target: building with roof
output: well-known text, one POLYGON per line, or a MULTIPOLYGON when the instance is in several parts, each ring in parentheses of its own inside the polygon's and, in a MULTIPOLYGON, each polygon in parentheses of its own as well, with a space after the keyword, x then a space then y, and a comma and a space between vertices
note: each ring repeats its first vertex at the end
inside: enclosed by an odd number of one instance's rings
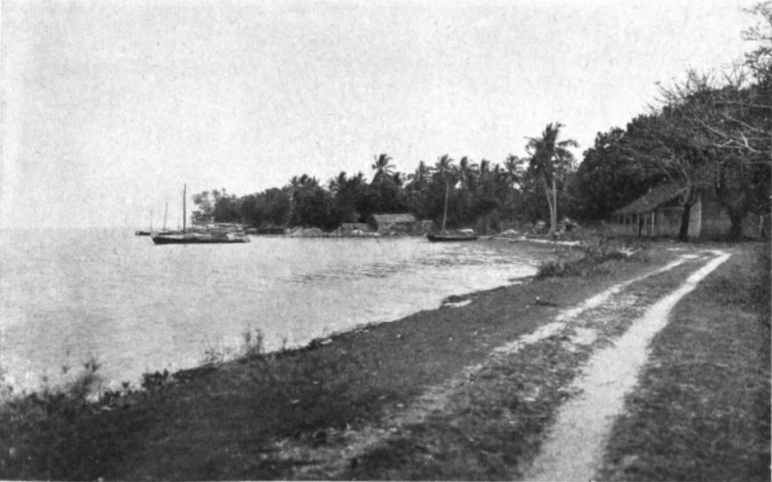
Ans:
MULTIPOLYGON (((653 188, 646 194, 613 213, 613 218, 616 229, 619 234, 648 237, 678 237, 684 210, 684 197, 686 189, 676 184, 667 183, 653 188)), ((697 194, 697 198, 690 210, 688 232, 687 236, 690 240, 707 239, 719 239, 727 237, 731 227, 731 222, 728 215, 717 201, 715 194, 712 190, 700 189, 697 194)), ((742 237, 758 238, 763 236, 765 218, 749 214, 743 225, 742 237)))
POLYGON ((417 221, 412 214, 373 214, 370 218, 370 224, 374 226, 375 230, 381 234, 398 233, 413 234, 416 230, 417 221))

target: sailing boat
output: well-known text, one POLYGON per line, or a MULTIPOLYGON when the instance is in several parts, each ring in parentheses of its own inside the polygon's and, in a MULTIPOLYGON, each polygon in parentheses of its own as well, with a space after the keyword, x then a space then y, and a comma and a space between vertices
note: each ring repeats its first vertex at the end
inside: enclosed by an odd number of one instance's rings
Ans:
POLYGON ((203 232, 193 231, 188 232, 186 222, 186 185, 184 185, 183 196, 183 228, 181 232, 171 233, 155 233, 151 234, 151 238, 155 244, 161 245, 170 244, 220 244, 247 243, 251 240, 243 233, 224 230, 208 230, 203 232))
POLYGON ((479 239, 472 229, 465 229, 452 232, 447 232, 445 228, 447 217, 449 185, 449 181, 446 181, 446 187, 445 206, 442 227, 442 231, 439 233, 431 233, 427 234, 427 239, 431 242, 446 242, 469 241, 473 241, 479 239))

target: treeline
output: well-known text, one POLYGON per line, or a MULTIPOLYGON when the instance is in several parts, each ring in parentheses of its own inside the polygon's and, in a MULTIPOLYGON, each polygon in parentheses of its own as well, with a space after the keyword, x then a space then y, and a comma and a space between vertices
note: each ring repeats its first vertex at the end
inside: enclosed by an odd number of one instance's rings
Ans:
POLYGON ((419 219, 442 220, 447 196, 448 227, 472 226, 481 231, 496 230, 513 222, 528 223, 544 220, 553 232, 561 218, 589 221, 607 219, 612 212, 646 193, 650 187, 665 182, 676 183, 684 189, 681 237, 685 240, 689 212, 699 192, 711 192, 731 219, 732 228, 727 237, 739 238, 747 214, 769 214, 772 191, 772 2, 762 3, 751 9, 761 20, 742 34, 757 46, 732 68, 708 74, 688 72, 685 81, 662 87, 652 109, 631 120, 624 129, 616 128, 597 134, 594 145, 585 151, 579 166, 568 148, 578 146, 573 140, 559 141, 561 123, 548 124, 540 136, 528 139, 525 158, 511 155, 499 164, 482 158, 479 163, 466 156, 455 159, 446 154, 430 165, 421 160, 413 173, 398 172, 392 158, 385 153, 375 157, 370 182, 362 171, 351 176, 344 172, 324 182, 304 174, 292 178, 287 185, 240 197, 227 193, 225 189, 203 192, 193 197, 198 207, 193 220, 243 223, 256 227, 314 226, 329 230, 345 222, 365 222, 372 213, 412 213, 419 219))
POLYGON ((737 239, 741 235, 743 223, 749 213, 769 215, 772 190, 772 2, 763 2, 748 10, 759 17, 759 22, 742 33, 745 39, 756 43, 755 48, 731 68, 709 73, 687 72, 686 80, 660 89, 660 97, 651 111, 634 118, 624 130, 616 128, 597 136, 594 147, 588 150, 571 183, 571 196, 574 203, 574 216, 584 219, 604 219, 614 210, 646 192, 650 186, 664 182, 674 182, 685 190, 680 202, 684 209, 679 238, 685 241, 690 210, 700 191, 713 195, 731 220, 730 239, 737 239))
MULTIPOLYGON (((300 226, 333 229, 342 223, 366 222, 370 215, 381 213, 412 213, 419 219, 441 220, 445 209, 446 195, 448 207, 447 226, 465 226, 486 223, 490 229, 497 229, 502 221, 518 218, 527 204, 523 187, 528 181, 528 174, 523 168, 524 160, 511 155, 502 165, 485 160, 476 163, 466 156, 457 161, 448 155, 442 155, 432 166, 421 160, 415 171, 408 174, 398 171, 391 157, 385 153, 375 157, 371 179, 362 172, 352 175, 342 172, 324 182, 305 174, 294 177, 284 186, 241 197, 230 194, 224 189, 205 192, 193 196, 199 210, 194 213, 194 221, 240 222, 256 227, 300 226)), ((538 218, 539 214, 534 211, 533 218, 538 218)))

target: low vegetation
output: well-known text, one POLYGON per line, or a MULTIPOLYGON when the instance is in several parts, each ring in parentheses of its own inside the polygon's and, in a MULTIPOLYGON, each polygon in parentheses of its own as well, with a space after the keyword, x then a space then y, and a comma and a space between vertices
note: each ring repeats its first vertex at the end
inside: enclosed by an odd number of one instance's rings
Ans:
MULTIPOLYGON (((390 433, 389 442, 362 453, 336 474, 359 478, 457 476, 492 479, 516 476, 538 449, 543 432, 559 403, 573 394, 564 390, 588 350, 563 351, 565 337, 560 334, 520 352, 517 357, 488 362, 492 348, 529 332, 554 318, 556 306, 571 306, 623 279, 673 258, 668 250, 644 248, 633 256, 602 261, 603 251, 590 256, 601 267, 466 296, 464 306, 423 312, 396 322, 365 327, 312 342, 307 348, 265 353, 259 329, 245 332, 240 356, 226 363, 219 356, 191 371, 147 373, 136 390, 125 384, 122 389, 93 396, 99 384, 99 363, 88 360, 69 384, 32 393, 15 393, 5 384, 0 409, 0 477, 8 479, 235 479, 328 478, 332 473, 311 473, 309 462, 277 452, 275 443, 321 449, 332 458, 344 432, 370 427, 390 433), (412 404, 428 386, 439 386, 481 362, 487 366, 457 388, 445 408, 418 425, 400 429, 380 425, 387 415, 412 404), (589 282, 576 283, 579 275, 589 282)), ((769 253, 740 247, 730 262, 679 304, 673 321, 658 338, 640 389, 627 400, 629 415, 616 423, 603 476, 617 480, 710 479, 761 480, 769 477, 769 253)), ((640 303, 680 283, 693 266, 684 266, 639 285, 640 303)), ((638 306, 611 325, 597 325, 608 332, 595 342, 602 344, 621 333, 638 306)))
POLYGON ((738 250, 722 269, 702 282, 700 288, 687 296, 677 307, 669 324, 654 340, 651 355, 637 389, 626 398, 626 415, 616 421, 608 448, 601 480, 633 480, 770 481, 770 278, 769 245, 764 244, 754 252, 750 249, 738 250))

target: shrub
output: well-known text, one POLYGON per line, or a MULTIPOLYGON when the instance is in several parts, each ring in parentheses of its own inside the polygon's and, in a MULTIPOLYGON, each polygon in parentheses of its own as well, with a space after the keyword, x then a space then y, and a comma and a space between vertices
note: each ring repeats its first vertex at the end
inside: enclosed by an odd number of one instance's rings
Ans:
POLYGON ((631 259, 608 243, 601 240, 596 243, 590 244, 584 246, 584 256, 577 259, 569 259, 570 252, 565 250, 558 250, 558 259, 553 261, 545 262, 539 266, 536 276, 537 279, 552 277, 579 276, 591 276, 605 274, 610 271, 608 267, 602 266, 605 262, 617 259, 631 259))
POLYGON ((264 333, 258 328, 244 330, 243 335, 243 340, 242 353, 245 358, 256 358, 265 354, 264 339, 264 333))

